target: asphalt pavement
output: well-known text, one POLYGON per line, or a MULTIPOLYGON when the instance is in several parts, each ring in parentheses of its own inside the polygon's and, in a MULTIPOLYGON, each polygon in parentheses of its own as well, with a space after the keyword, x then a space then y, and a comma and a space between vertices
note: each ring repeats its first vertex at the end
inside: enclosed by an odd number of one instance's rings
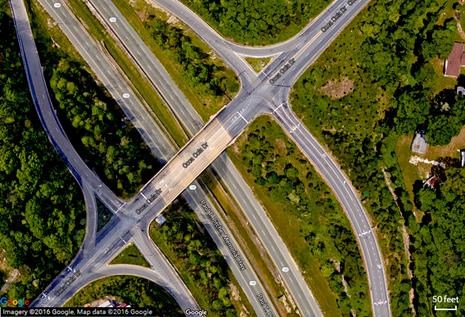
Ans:
MULTIPOLYGON (((97 46, 80 25, 78 21, 72 17, 69 10, 64 2, 52 2, 41 1, 44 6, 57 21, 62 29, 93 69, 100 80, 108 89, 110 93, 121 106, 126 115, 132 119, 145 141, 156 156, 168 159, 175 151, 162 132, 154 122, 150 121, 151 116, 147 113, 134 94, 124 78, 118 73, 116 66, 112 66, 110 61, 104 55, 102 49, 97 46), (56 3, 60 3, 60 7, 56 7, 56 3), (129 94, 125 99, 124 94, 129 94)), ((246 275, 243 271, 238 271, 241 275, 236 276, 241 286, 246 287, 251 280, 255 280, 256 284, 254 288, 255 293, 248 294, 252 303, 258 311, 263 310, 263 303, 271 302, 250 265, 246 275), (263 300, 256 298, 256 294, 262 294, 263 300)), ((97 247, 105 251, 101 256, 106 258, 117 251, 116 245, 111 251, 104 246, 111 245, 109 238, 103 234, 112 231, 114 240, 120 240, 125 227, 129 226, 135 222, 130 220, 125 226, 121 221, 117 226, 121 234, 115 234, 115 225, 107 225, 97 237, 97 247)), ((73 261, 73 267, 87 267, 87 262, 106 263, 97 257, 89 258, 79 257, 80 262, 73 261)), ((51 301, 46 302, 47 305, 62 303, 71 292, 67 291, 59 294, 51 301)), ((117 210, 119 214, 131 211, 130 204, 125 203, 117 210)), ((46 294, 52 294, 57 287, 60 291, 61 283, 52 283, 53 287, 46 290, 46 294)), ((207 201, 215 212, 219 213, 216 207, 211 204, 207 195, 203 193, 203 201, 207 201)), ((76 284, 79 279, 83 279, 87 277, 83 274, 72 281, 76 284)), ((70 280, 65 276, 58 276, 59 281, 70 280)), ((268 309, 272 315, 276 315, 274 307, 268 309)), ((149 214, 150 221, 154 219, 154 214, 149 214)), ((235 244, 235 249, 239 252, 237 243, 231 239, 235 244)), ((199 194, 204 190, 199 186, 199 194)), ((99 269, 94 266, 94 270, 88 270, 91 272, 99 269)), ((219 249, 227 251, 225 247, 219 249)), ((71 284, 68 289, 73 289, 71 284)), ((137 218, 134 213, 132 217, 137 218)), ((96 251, 92 249, 88 252, 96 251)), ((246 257, 242 252, 242 257, 246 257)))
MULTIPOLYGON (((225 152, 212 164, 213 168, 221 177, 222 181, 236 200, 248 219, 249 223, 255 232, 276 266, 276 271, 285 284, 301 311, 308 311, 315 310, 315 314, 321 315, 317 304, 299 269, 278 233, 269 219, 265 211, 257 200, 252 191, 239 172, 234 166, 225 152)), ((173 81, 170 76, 149 48, 142 40, 111 1, 107 0, 89 0, 88 3, 94 13, 98 15, 99 19, 121 44, 154 86, 161 93, 163 98, 185 129, 188 134, 192 136, 204 126, 204 122, 182 92, 173 81)), ((248 80, 255 78, 255 74, 244 71, 244 61, 234 53, 224 49, 217 52, 223 54, 236 71, 248 80)))
MULTIPOLYGON (((338 32, 356 15, 363 6, 363 1, 355 2, 349 0, 345 5, 338 7, 338 11, 328 20, 323 16, 321 23, 326 27, 310 38, 303 37, 305 43, 291 58, 282 60, 286 63, 282 66, 275 64, 269 72, 265 68, 266 80, 255 81, 247 93, 240 93, 227 107, 222 110, 203 128, 162 169, 148 184, 151 188, 147 193, 148 200, 144 195, 139 195, 130 200, 129 219, 133 216, 130 212, 134 211, 138 214, 146 213, 150 208, 153 213, 158 214, 174 199, 230 144, 235 140, 253 118, 269 109, 277 109, 283 102, 283 97, 287 97, 289 86, 285 85, 286 81, 293 82, 295 78, 302 70, 299 66, 306 67, 315 57, 315 43, 320 43, 321 50, 336 37, 338 32), (273 71, 280 67, 278 73, 273 71)), ((320 157, 314 156, 315 162, 327 162, 317 166, 328 181, 330 186, 347 212, 351 203, 355 199, 358 211, 365 217, 356 217, 356 213, 348 213, 352 226, 357 232, 357 237, 362 247, 362 253, 368 273, 374 314, 378 316, 390 316, 389 301, 382 257, 372 231, 357 231, 367 229, 364 219, 368 222, 368 217, 349 183, 340 170, 335 164, 330 165, 326 155, 320 157), (362 241, 369 236, 373 237, 375 245, 371 243, 364 244, 362 241), (375 270, 372 264, 382 266, 375 270), (345 192, 339 192, 339 188, 345 188, 345 192), (329 175, 335 175, 332 181, 329 175)), ((311 136, 309 132, 293 118, 293 120, 283 119, 283 125, 290 135, 298 135, 299 131, 304 131, 307 138, 311 136)), ((305 142, 296 137, 296 141, 307 156, 316 155, 313 148, 304 146, 305 142)), ((107 236, 101 241, 110 241, 115 232, 107 236)), ((103 261, 114 247, 104 253, 103 261)), ((318 144, 313 139, 312 144, 318 144)), ((290 54, 284 53, 286 58, 290 54)), ((309 313, 304 310, 304 314, 309 313)))
MULTIPOLYGON (((32 98, 41 122, 51 142, 57 151, 64 159, 68 167, 83 189, 84 198, 87 210, 87 220, 86 235, 81 248, 74 260, 68 266, 51 284, 48 288, 55 288, 60 295, 67 292, 71 295, 76 293, 80 287, 74 281, 81 281, 80 276, 90 277, 86 275, 81 275, 81 264, 86 259, 93 259, 86 262, 88 266, 94 266, 99 263, 105 263, 98 260, 92 252, 98 239, 96 235, 97 216, 94 191, 101 197, 105 197, 110 207, 116 208, 121 202, 100 180, 87 166, 81 159, 68 140, 58 120, 49 96, 36 46, 32 34, 25 6, 23 1, 10 1, 18 40, 32 98)), ((171 285, 171 289, 176 290, 180 295, 178 299, 183 297, 186 301, 189 297, 182 293, 182 289, 178 285, 183 282, 177 277, 177 285, 172 286, 176 281, 176 277, 162 270, 161 272, 166 282, 161 286, 171 285)), ((107 242, 110 232, 115 235, 115 228, 125 229, 122 223, 131 223, 131 220, 114 217, 102 232, 107 233, 107 242)), ((45 291, 38 300, 39 303, 47 303, 51 306, 57 298, 54 294, 45 291)), ((105 247, 105 257, 117 254, 108 252, 114 248, 115 244, 112 240, 109 244, 99 244, 99 247, 105 247)), ((123 241, 124 231, 117 235, 119 245, 123 241)), ((171 266, 160 260, 160 265, 171 266)), ((179 302, 182 308, 185 302, 179 302)), ((191 302, 193 298, 189 293, 191 302)))

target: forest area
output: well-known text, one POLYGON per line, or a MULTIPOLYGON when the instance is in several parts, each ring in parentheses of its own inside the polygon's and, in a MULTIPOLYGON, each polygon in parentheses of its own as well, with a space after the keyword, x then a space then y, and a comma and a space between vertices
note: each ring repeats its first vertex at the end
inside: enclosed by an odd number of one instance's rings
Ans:
POLYGON ((368 280, 350 224, 344 213, 330 190, 296 146, 284 133, 280 126, 268 117, 263 116, 255 120, 243 135, 238 139, 230 153, 242 173, 253 187, 277 229, 303 273, 323 311, 330 316, 348 316, 352 312, 358 316, 367 316, 371 314, 368 289, 368 280))
POLYGON ((236 81, 229 78, 224 74, 224 69, 215 64, 208 53, 204 52, 203 49, 193 43, 192 39, 181 29, 176 26, 169 23, 154 15, 150 15, 144 23, 157 45, 173 56, 174 60, 181 65, 185 75, 185 79, 192 87, 202 87, 209 94, 216 96, 231 95, 237 92, 238 88, 236 81))
POLYGON ((232 274, 223 256, 206 230, 195 214, 184 201, 178 200, 163 213, 166 218, 166 223, 158 228, 154 222, 150 230, 150 236, 180 273, 181 277, 202 308, 208 311, 208 315, 215 316, 225 316, 229 317, 236 316, 240 310, 235 306, 241 303, 233 299, 231 281, 232 274))
POLYGON ((464 209, 460 199, 448 200, 461 194, 456 182, 461 181, 454 166, 444 172, 446 179, 439 189, 417 189, 415 202, 409 198, 395 151, 397 140, 404 135, 411 135, 416 131, 426 131, 426 139, 431 145, 448 143, 460 130, 465 123, 465 101, 456 95, 454 87, 434 91, 443 80, 442 69, 438 71, 433 67, 438 60, 443 63, 457 37, 455 12, 463 9, 454 1, 380 0, 369 5, 300 79, 292 92, 292 106, 312 133, 328 146, 361 194, 363 203, 370 213, 377 229, 387 267, 393 316, 411 315, 414 309, 419 316, 431 315, 432 294, 452 294, 449 296, 461 296, 464 290, 463 243, 465 234, 463 227, 455 226, 451 219, 461 222, 464 209), (349 81, 353 87, 340 96, 330 95, 327 86, 349 81), (402 225, 407 228, 410 243, 406 251, 403 244, 402 225), (418 222, 412 211, 414 206, 426 213, 418 222), (407 251, 412 254, 413 263, 408 266, 407 251), (409 291, 414 288, 414 299, 409 303, 409 291), (407 276, 409 267, 414 277, 407 276))
POLYGON ((113 98, 110 97, 108 91, 97 83, 90 72, 86 63, 80 58, 67 40, 60 40, 63 36, 59 29, 49 30, 47 21, 37 7, 31 5, 31 12, 33 31, 39 53, 50 88, 50 92, 61 123, 71 142, 83 159, 116 194, 124 198, 130 197, 161 168, 162 162, 154 157, 136 129, 113 98))
POLYGON ((264 45, 271 44, 286 40, 300 31, 305 25, 309 23, 311 18, 319 14, 330 2, 329 0, 306 1, 298 0, 267 0, 263 1, 243 0, 182 0, 182 2, 188 6, 198 14, 224 36, 230 38, 239 43, 250 45, 264 45))
MULTIPOLYGON (((416 238, 413 244, 415 264, 415 279, 419 297, 416 301, 419 311, 423 313, 433 310, 432 296, 439 294, 446 294, 451 297, 463 295, 465 290, 465 247, 463 241, 465 241, 465 234, 463 225, 465 221, 465 191, 464 187, 465 181, 465 168, 452 167, 446 170, 446 180, 435 190, 423 188, 418 191, 415 198, 420 209, 425 213, 421 224, 412 223, 410 227, 411 233, 416 238)), ((457 316, 465 316, 465 311, 460 304, 457 316)))
MULTIPOLYGON (((0 0, 0 29, 2 33, 0 40, 0 219, 0 247, 1 267, 6 270, 19 269, 20 276, 7 292, 10 298, 35 298, 65 266, 77 252, 84 235, 85 213, 82 194, 78 185, 50 143, 38 119, 29 91, 20 55, 12 18, 7 0, 0 0)), ((7 276, 9 272, 1 272, 1 284, 7 276)))
POLYGON ((158 285, 143 278, 131 276, 112 276, 95 281, 90 284, 73 296, 65 305, 65 307, 81 307, 97 299, 105 298, 107 296, 115 297, 119 301, 131 305, 131 307, 148 308, 153 312, 153 316, 159 317, 168 316, 184 316, 183 312, 171 295, 158 285))

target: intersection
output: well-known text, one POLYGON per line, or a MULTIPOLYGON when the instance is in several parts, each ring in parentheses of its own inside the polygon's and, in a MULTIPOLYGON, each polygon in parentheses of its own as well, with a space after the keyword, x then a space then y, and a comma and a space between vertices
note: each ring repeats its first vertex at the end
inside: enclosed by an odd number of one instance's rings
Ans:
MULTIPOLYGON (((231 53, 220 54, 225 60, 240 75, 242 88, 237 97, 212 118, 162 169, 140 192, 128 202, 124 202, 108 193, 108 189, 83 168, 83 174, 79 169, 72 173, 80 182, 84 190, 88 186, 110 200, 106 205, 113 205, 113 210, 118 212, 116 220, 109 223, 97 236, 91 258, 77 257, 73 262, 81 275, 72 280, 73 272, 64 272, 62 277, 50 285, 46 292, 48 297, 62 290, 62 281, 71 281, 66 284, 68 290, 62 292, 48 302, 41 299, 36 300, 35 306, 49 305, 60 301, 59 296, 69 295, 87 271, 97 270, 94 266, 106 264, 133 234, 130 229, 139 222, 151 220, 159 214, 195 180, 244 130, 255 117, 267 113, 273 115, 289 135, 320 172, 333 190, 348 216, 362 249, 362 254, 368 274, 374 314, 378 316, 390 316, 386 281, 382 267, 382 257, 367 216, 347 178, 291 111, 288 99, 290 88, 304 70, 331 42, 348 22, 366 5, 367 1, 360 1, 350 5, 340 0, 337 6, 333 5, 298 36, 292 40, 299 39, 298 45, 293 46, 276 57, 266 69, 257 75, 243 67, 243 62, 235 64, 234 60, 241 60, 237 54, 231 53), (330 27, 324 31, 320 29, 328 25, 328 17, 334 17, 334 10, 340 13, 342 4, 346 8, 343 15, 339 16, 330 27)), ((292 294, 304 316, 321 315, 317 304, 311 301, 311 293, 299 293, 298 289, 292 294), (298 294, 305 297, 301 301, 298 294)), ((254 305, 258 315, 274 315, 273 308, 260 304, 259 309, 254 305)), ((286 284, 290 289, 300 283, 298 279, 290 279, 286 284)), ((63 156, 69 161, 68 152, 62 151, 63 156)), ((73 166, 74 162, 69 162, 68 166, 73 166)), ((214 49, 226 50, 222 47, 214 49)), ((53 138, 52 142, 60 142, 53 138)), ((44 119, 42 123, 47 126, 44 119)))

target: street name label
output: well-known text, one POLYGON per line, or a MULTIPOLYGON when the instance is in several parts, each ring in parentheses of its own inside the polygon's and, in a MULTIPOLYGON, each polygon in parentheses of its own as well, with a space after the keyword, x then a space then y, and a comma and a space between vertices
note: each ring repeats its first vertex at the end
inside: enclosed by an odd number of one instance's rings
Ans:
POLYGON ((195 160, 197 158, 204 152, 204 150, 208 148, 208 144, 207 142, 203 142, 200 147, 196 150, 194 152, 190 158, 181 165, 185 168, 186 168, 190 166, 195 160))
POLYGON ((232 244, 230 238, 223 228, 223 226, 205 200, 200 201, 200 205, 204 211, 207 217, 213 225, 219 235, 222 239, 232 255, 233 259, 235 260, 239 267, 240 271, 246 270, 243 260, 241 256, 232 244))
MULTIPOLYGON (((321 29, 322 32, 326 32, 343 14, 347 11, 347 7, 345 5, 339 9, 334 16, 331 17, 331 18, 321 29)), ((347 3, 347 5, 352 6, 358 0, 348 0, 347 3)))
POLYGON ((273 317, 274 315, 269 305, 266 301, 262 293, 258 293, 257 295, 256 293, 256 298, 257 298, 265 313, 267 317, 273 317))
POLYGON ((81 275, 80 270, 77 270, 72 276, 67 279, 61 287, 60 286, 56 292, 56 293, 58 296, 62 294, 69 285, 71 284, 81 275))
POLYGON ((273 84, 295 63, 295 59, 293 58, 291 58, 278 72, 274 77, 269 80, 270 84, 273 84))

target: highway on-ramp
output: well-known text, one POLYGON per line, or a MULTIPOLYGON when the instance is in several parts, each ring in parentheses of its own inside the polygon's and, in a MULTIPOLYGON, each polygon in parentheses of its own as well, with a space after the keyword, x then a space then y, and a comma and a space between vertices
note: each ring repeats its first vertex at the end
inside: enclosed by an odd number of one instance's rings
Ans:
MULTIPOLYGON (((123 210, 124 214, 131 220, 134 215, 134 211, 137 215, 149 212, 157 215, 174 199, 230 144, 236 139, 254 117, 271 109, 275 110, 281 104, 283 97, 287 97, 286 86, 279 84, 287 80, 292 81, 303 70, 298 66, 307 66, 315 57, 315 47, 312 43, 320 43, 322 48, 334 39, 343 26, 355 16, 367 1, 356 2, 349 0, 344 6, 338 7, 338 12, 337 18, 331 17, 332 22, 329 29, 320 30, 313 36, 305 39, 306 44, 288 59, 283 59, 280 63, 272 64, 263 73, 266 77, 252 83, 251 88, 244 93, 240 93, 230 104, 209 121, 183 149, 165 165, 162 169, 144 188, 146 195, 139 195, 133 198, 123 210)), ((380 269, 375 273, 368 257, 374 255, 373 259, 379 259, 379 263, 383 263, 379 248, 371 249, 362 247, 362 254, 367 268, 374 312, 376 316, 390 316, 387 290, 384 271, 380 269), (383 278, 377 280, 378 275, 383 278)), ((334 182, 346 187, 346 192, 338 193, 333 183, 329 183, 345 210, 349 210, 346 205, 349 197, 345 197, 349 191, 357 201, 358 199, 350 186, 345 185, 344 179, 336 176, 334 182)), ((349 218, 355 230, 364 228, 361 220, 348 213, 349 218)), ((343 175, 336 165, 328 165, 322 164, 319 169, 330 175, 330 170, 335 168, 343 175)), ((297 126, 297 121, 293 120, 287 128, 291 132, 295 132, 298 128, 306 131, 303 126, 297 126)), ((372 231, 356 232, 371 237, 372 231)), ((119 233, 116 226, 116 232, 112 231, 112 235, 119 233)), ((104 239, 111 240, 107 234, 104 239)), ((365 214, 364 209, 357 209, 365 214)), ((360 243, 362 236, 357 236, 360 243)), ((121 231, 122 237, 127 233, 121 231)), ((321 23, 329 23, 323 19, 321 23)), ((283 53, 286 58, 289 54, 283 53)), ((305 153, 305 147, 301 147, 305 153)))
MULTIPOLYGON (((223 153, 212 165, 214 170, 220 177, 222 182, 238 203, 246 216, 249 223, 272 260, 276 267, 275 272, 285 282, 285 286, 302 312, 314 311, 315 315, 321 315, 317 304, 297 265, 293 259, 284 242, 270 220, 265 211, 254 195, 251 189, 225 153, 223 153)), ((155 56, 110 0, 90 0, 86 2, 101 21, 119 41, 150 81, 161 93, 163 98, 185 129, 188 134, 192 136, 203 126, 204 122, 155 56)), ((257 79, 254 74, 243 71, 243 59, 228 50, 222 50, 226 53, 228 64, 233 65, 236 72, 241 74, 242 83, 257 79)))
MULTIPOLYGON (((79 279, 87 279, 85 268, 90 272, 98 271, 98 265, 102 265, 124 245, 121 241, 127 241, 129 230, 137 221, 125 216, 124 212, 131 209, 131 205, 126 203, 117 209, 119 219, 111 222, 97 235, 97 246, 93 249, 86 249, 87 252, 93 254, 93 258, 86 258, 80 255, 72 263, 73 270, 82 272, 80 276, 74 277, 73 272, 66 271, 57 278, 45 292, 47 296, 34 304, 36 305, 49 305, 62 304, 69 294, 73 294, 68 289, 74 289, 73 283, 79 284, 79 279), (63 283, 67 290, 63 292, 63 283), (90 261, 94 265, 87 265, 90 261)), ((87 52, 86 58, 103 83, 108 87, 110 92, 120 104, 127 115, 145 120, 150 117, 137 102, 136 98, 120 98, 124 93, 131 92, 129 87, 125 83, 124 79, 120 78, 111 65, 101 66, 107 61, 99 50, 92 46, 92 40, 88 38, 81 38, 76 39, 71 38, 73 43, 81 48, 81 52, 87 52)), ((271 315, 276 315, 275 308, 269 305, 269 298, 250 264, 241 270, 230 254, 232 249, 237 253, 237 257, 246 258, 224 224, 223 236, 231 237, 226 241, 218 238, 219 245, 239 282, 246 292, 252 304, 257 311, 264 310, 271 315), (250 281, 256 281, 253 288, 249 286, 250 281), (231 246, 225 248, 226 242, 231 246)), ((162 132, 155 130, 144 130, 144 126, 153 126, 152 122, 143 125, 136 122, 139 131, 146 131, 141 135, 153 151, 164 159, 168 159, 170 154, 175 152, 163 136, 162 132)), ((217 208, 210 202, 208 197, 198 185, 198 200, 202 202, 217 214, 217 208)), ((67 34, 83 34, 87 32, 78 26, 78 22, 72 23, 68 20, 66 24, 66 31, 74 28, 75 32, 67 34)), ((157 214, 146 214, 150 217, 142 217, 134 213, 132 218, 140 218, 150 222, 157 214)), ((52 9, 59 9, 62 14, 66 8, 64 2, 61 7, 52 9)), ((217 233, 213 230, 212 235, 217 233)), ((198 204, 193 205, 195 209, 198 204)), ((143 192, 139 195, 143 197, 143 192)))

